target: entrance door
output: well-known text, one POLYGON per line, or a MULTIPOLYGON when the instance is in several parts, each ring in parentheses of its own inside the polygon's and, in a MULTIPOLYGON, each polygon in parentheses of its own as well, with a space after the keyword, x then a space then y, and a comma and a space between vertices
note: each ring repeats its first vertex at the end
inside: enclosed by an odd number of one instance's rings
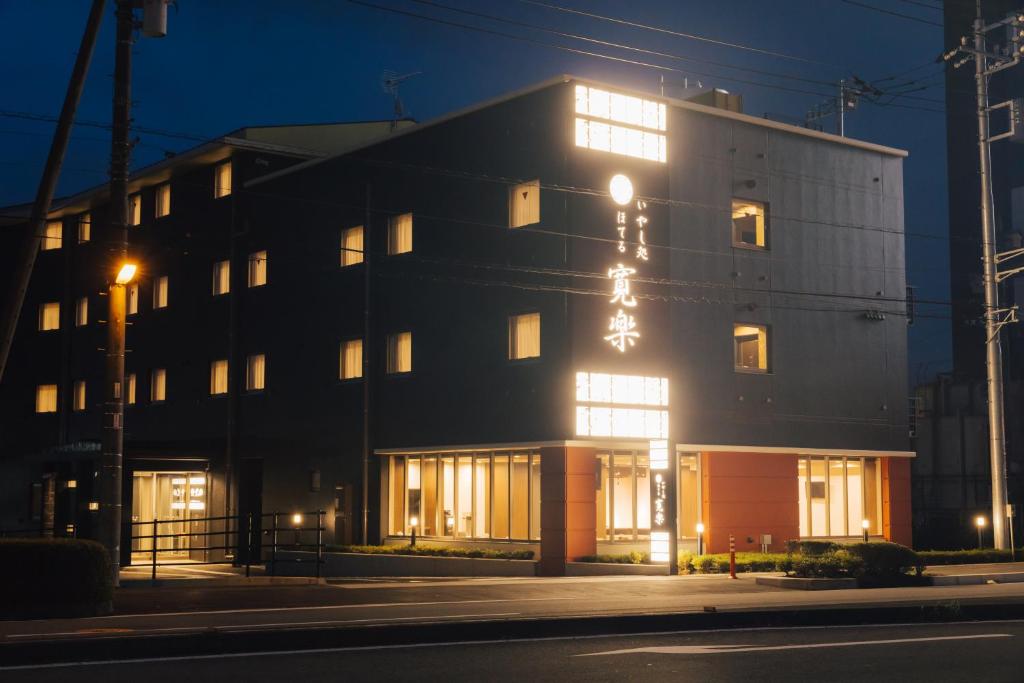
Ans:
MULTIPOLYGON (((157 561, 177 561, 188 558, 192 539, 187 533, 202 532, 189 520, 206 517, 207 475, 203 472, 134 472, 132 483, 132 544, 133 562, 147 562, 152 560, 154 533, 156 537, 157 561)), ((196 536, 194 545, 201 547, 205 545, 203 536, 196 536)))

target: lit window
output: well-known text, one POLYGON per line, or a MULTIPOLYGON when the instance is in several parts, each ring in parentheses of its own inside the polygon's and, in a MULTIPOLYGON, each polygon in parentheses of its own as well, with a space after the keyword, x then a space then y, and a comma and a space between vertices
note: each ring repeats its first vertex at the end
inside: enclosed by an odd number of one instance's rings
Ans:
POLYGON ((765 204, 761 202, 733 199, 732 208, 733 245, 767 249, 767 229, 765 215, 765 204))
POLYGON ((83 213, 78 220, 78 243, 84 243, 89 242, 91 238, 91 213, 83 213))
POLYGON ((84 326, 88 324, 88 305, 89 301, 88 297, 82 297, 77 300, 76 305, 75 325, 79 327, 84 326))
POLYGON ((160 368, 152 370, 151 376, 150 397, 151 402, 162 402, 166 400, 166 369, 160 368))
POLYGON ((136 193, 128 197, 128 224, 131 226, 137 226, 141 224, 141 194, 136 193))
POLYGON ((253 354, 248 356, 247 360, 246 379, 246 391, 261 391, 265 389, 265 374, 266 362, 264 354, 253 354))
POLYGON ((41 243, 41 251, 61 249, 62 244, 62 221, 50 221, 45 224, 44 233, 41 243))
POLYGON ((155 217, 158 218, 169 215, 171 210, 171 188, 169 182, 156 187, 155 198, 155 217))
POLYGON ((40 305, 39 310, 39 322, 38 329, 41 331, 58 330, 60 326, 60 306, 59 302, 47 302, 40 305))
POLYGON ((127 292, 127 314, 129 315, 138 313, 139 292, 139 287, 138 283, 133 283, 128 285, 127 292))
POLYGON ((511 228, 517 228, 540 222, 540 183, 538 179, 530 182, 519 184, 512 187, 509 192, 509 219, 511 228))
POLYGON ((153 300, 153 308, 157 309, 168 307, 168 298, 169 280, 168 276, 161 276, 154 279, 153 300))
POLYGON ((230 195, 232 190, 232 163, 229 161, 215 166, 214 193, 214 198, 220 198, 230 195))
POLYGON ((73 390, 73 410, 77 412, 84 411, 86 408, 86 382, 83 380, 74 381, 73 390))
POLYGON ((136 403, 136 373, 131 373, 126 376, 126 386, 127 384, 126 400, 127 404, 132 405, 136 403))
POLYGON ((412 336, 411 332, 402 332, 393 334, 387 336, 387 372, 390 374, 410 373, 412 369, 412 336))
POLYGON ((513 360, 540 357, 540 326, 541 322, 539 312, 519 315, 514 315, 509 317, 509 358, 513 360))
POLYGON ((250 253, 248 263, 248 286, 252 288, 266 285, 267 281, 267 250, 250 253))
POLYGON ((226 394, 228 390, 228 360, 216 360, 211 362, 210 371, 210 395, 219 395, 226 394))
POLYGON ((356 226, 342 231, 341 244, 341 266, 348 266, 362 263, 364 259, 363 252, 364 246, 364 239, 363 226, 356 226))
POLYGON ((579 404, 604 404, 600 405, 576 405, 576 432, 579 436, 660 439, 668 438, 668 410, 651 409, 645 406, 667 407, 669 400, 668 378, 663 378, 583 372, 576 372, 576 397, 579 404))
POLYGON ((734 326, 735 368, 738 370, 758 372, 768 372, 768 330, 766 326, 737 323, 734 326))
POLYGON ((388 255, 394 255, 411 252, 413 248, 413 214, 408 213, 390 217, 388 227, 388 255))
POLYGON ((803 537, 859 537, 863 531, 862 523, 866 520, 869 534, 880 535, 882 517, 881 464, 878 458, 845 457, 837 455, 824 457, 800 457, 798 461, 799 535, 803 537))
POLYGON ((340 379, 354 379, 363 377, 362 339, 350 339, 342 342, 340 346, 339 375, 340 379))
POLYGON ((666 127, 666 105, 652 100, 648 100, 581 85, 575 87, 576 101, 575 137, 577 146, 665 163, 667 158, 666 127))
POLYGON ((41 385, 37 386, 36 395, 36 402, 35 413, 55 413, 57 410, 57 384, 49 384, 47 385, 41 385))
POLYGON ((216 262, 213 266, 212 294, 215 296, 229 293, 230 289, 230 261, 224 260, 225 261, 216 262))

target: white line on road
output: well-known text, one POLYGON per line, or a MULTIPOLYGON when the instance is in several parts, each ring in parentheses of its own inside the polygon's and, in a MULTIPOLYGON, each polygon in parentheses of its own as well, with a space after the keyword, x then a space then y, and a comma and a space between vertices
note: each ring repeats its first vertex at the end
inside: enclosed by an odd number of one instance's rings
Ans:
POLYGON ((662 654, 688 654, 692 655, 709 654, 728 654, 761 651, 773 651, 803 649, 881 645, 960 640, 1002 638, 1014 637, 1012 634, 998 633, 994 634, 980 634, 915 638, 817 643, 808 643, 767 646, 735 645, 700 645, 652 646, 573 655, 579 657, 617 655, 641 653, 662 654))

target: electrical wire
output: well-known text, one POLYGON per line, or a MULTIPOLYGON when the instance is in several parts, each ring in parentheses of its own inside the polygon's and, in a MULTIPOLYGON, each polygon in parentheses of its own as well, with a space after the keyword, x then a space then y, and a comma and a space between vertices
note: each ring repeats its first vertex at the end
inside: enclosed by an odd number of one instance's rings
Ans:
POLYGON ((838 0, 841 2, 851 5, 871 10, 888 15, 904 19, 910 20, 929 25, 943 28, 943 24, 918 17, 894 11, 881 8, 854 0, 838 0))

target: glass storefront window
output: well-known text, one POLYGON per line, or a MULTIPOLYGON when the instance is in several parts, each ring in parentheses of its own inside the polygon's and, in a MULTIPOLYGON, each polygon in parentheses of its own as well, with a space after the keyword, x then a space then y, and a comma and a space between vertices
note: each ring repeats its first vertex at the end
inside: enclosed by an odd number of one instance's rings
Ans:
POLYGON ((596 509, 596 534, 597 540, 610 540, 611 516, 611 492, 609 476, 610 472, 610 454, 600 454, 596 456, 597 460, 596 466, 598 470, 597 476, 596 509))
POLYGON ((475 461, 475 501, 474 536, 481 538, 487 538, 491 536, 491 496, 490 481, 491 461, 490 456, 478 456, 475 461))
POLYGON ((405 493, 405 457, 395 457, 390 459, 390 470, 389 475, 390 489, 389 532, 400 534, 404 533, 408 522, 405 513, 406 498, 405 493))
POLYGON ((511 503, 510 507, 511 523, 511 539, 529 539, 529 454, 516 454, 511 457, 511 503))
POLYGON ((634 497, 633 454, 613 454, 612 481, 612 494, 613 540, 634 540, 634 497))
POLYGON ((499 539, 509 539, 509 455, 496 455, 493 460, 492 473, 493 484, 492 489, 492 538, 499 539))
POLYGON ((411 533, 412 522, 415 517, 417 523, 417 532, 422 534, 422 513, 420 504, 422 496, 421 483, 421 462, 419 458, 409 458, 407 468, 408 485, 407 494, 407 503, 405 525, 406 523, 406 534, 411 533))
POLYGON ((473 537, 473 460, 472 456, 459 456, 457 466, 457 519, 455 531, 455 535, 459 537, 473 537))
POLYGON ((541 463, 539 454, 532 454, 530 462, 530 531, 529 538, 533 540, 539 540, 541 536, 541 469, 540 465, 541 463))
POLYGON ((798 462, 799 531, 801 537, 855 537, 861 534, 862 520, 868 519, 870 535, 881 534, 881 500, 880 461, 876 458, 862 458, 838 456, 823 457, 801 457, 798 462))
POLYGON ((679 454, 679 470, 677 482, 679 538, 696 538, 696 526, 701 518, 700 512, 701 506, 698 454, 679 454))
POLYGON ((638 540, 650 539, 650 518, 651 508, 650 491, 651 485, 650 478, 649 456, 645 454, 636 454, 635 459, 635 468, 634 472, 636 504, 636 531, 638 540))

